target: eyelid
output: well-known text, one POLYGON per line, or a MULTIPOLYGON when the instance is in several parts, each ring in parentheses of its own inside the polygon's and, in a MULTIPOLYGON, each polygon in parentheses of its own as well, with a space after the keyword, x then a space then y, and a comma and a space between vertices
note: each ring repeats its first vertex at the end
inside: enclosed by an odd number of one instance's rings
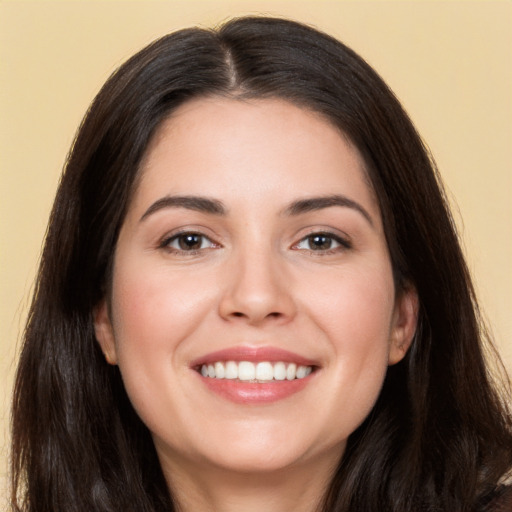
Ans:
POLYGON ((292 245, 291 249, 296 250, 306 251, 310 253, 314 253, 316 255, 323 255, 337 253, 351 249, 353 247, 349 236, 338 232, 333 232, 332 229, 328 229, 314 228, 316 229, 311 229, 306 233, 296 242, 292 245), (324 236, 331 239, 338 244, 337 247, 327 248, 329 249, 316 249, 318 250, 304 248, 300 248, 299 245, 304 242, 309 238, 316 235, 324 236))
POLYGON ((203 230, 192 227, 186 227, 175 230, 168 233, 159 239, 158 245, 158 249, 162 249, 168 251, 169 253, 188 256, 197 254, 200 252, 215 248, 222 247, 219 243, 215 241, 211 235, 205 234, 203 230), (187 250, 176 247, 172 247, 171 243, 178 240, 183 235, 195 235, 205 240, 209 241, 209 247, 201 247, 197 249, 193 249, 187 250))

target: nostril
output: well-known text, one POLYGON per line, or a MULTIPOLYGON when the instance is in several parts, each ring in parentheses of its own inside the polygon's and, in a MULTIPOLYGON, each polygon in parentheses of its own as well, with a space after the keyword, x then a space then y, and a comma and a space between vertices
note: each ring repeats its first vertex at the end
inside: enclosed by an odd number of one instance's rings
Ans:
MULTIPOLYGON (((283 315, 279 312, 272 312, 265 315, 265 318, 278 318, 282 316, 283 315)), ((232 313, 232 316, 238 318, 244 318, 248 316, 242 312, 236 311, 232 313)))

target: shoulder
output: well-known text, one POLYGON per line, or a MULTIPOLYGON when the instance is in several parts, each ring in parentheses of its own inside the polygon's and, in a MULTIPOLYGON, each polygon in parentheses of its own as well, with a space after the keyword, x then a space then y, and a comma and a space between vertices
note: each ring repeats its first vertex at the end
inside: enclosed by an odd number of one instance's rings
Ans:
POLYGON ((512 485, 508 485, 501 488, 497 494, 496 498, 492 500, 492 501, 485 510, 488 512, 512 512, 512 485))

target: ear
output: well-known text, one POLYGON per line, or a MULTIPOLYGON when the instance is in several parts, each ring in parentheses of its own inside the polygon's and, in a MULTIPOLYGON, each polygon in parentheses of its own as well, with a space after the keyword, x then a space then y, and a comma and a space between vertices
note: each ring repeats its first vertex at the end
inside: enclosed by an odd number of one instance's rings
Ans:
POLYGON ((401 361, 409 349, 416 331, 418 317, 419 301, 416 289, 412 286, 408 286, 401 292, 397 295, 390 338, 390 342, 388 364, 393 365, 401 361))
POLYGON ((112 365, 117 365, 117 359, 114 335, 107 303, 105 299, 95 307, 93 311, 95 335, 107 362, 112 365))

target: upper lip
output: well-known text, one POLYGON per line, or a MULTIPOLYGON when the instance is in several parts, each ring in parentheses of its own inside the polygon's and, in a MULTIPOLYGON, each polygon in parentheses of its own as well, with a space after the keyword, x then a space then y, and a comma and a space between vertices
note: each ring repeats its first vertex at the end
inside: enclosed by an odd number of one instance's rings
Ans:
POLYGON ((298 365, 309 366, 318 366, 318 363, 313 360, 290 351, 275 347, 267 346, 258 347, 246 346, 235 346, 206 354, 192 361, 191 367, 197 367, 206 364, 211 364, 217 362, 227 361, 274 362, 283 362, 294 363, 298 365))

